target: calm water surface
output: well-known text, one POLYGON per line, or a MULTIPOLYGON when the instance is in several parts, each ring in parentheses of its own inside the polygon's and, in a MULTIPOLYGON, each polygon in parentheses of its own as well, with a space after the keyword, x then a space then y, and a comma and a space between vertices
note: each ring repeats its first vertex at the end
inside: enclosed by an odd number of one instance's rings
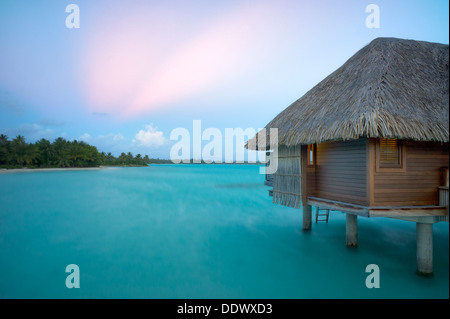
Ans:
POLYGON ((301 211, 272 204, 257 165, 155 165, 147 168, 122 168, 93 171, 39 172, 6 174, 0 175, 0 298, 449 298, 449 223, 434 224, 434 277, 428 278, 416 277, 415 223, 382 218, 358 218, 359 248, 345 247, 345 214, 331 212, 329 223, 314 223, 310 232, 301 232, 301 211), (368 274, 364 271, 368 264, 377 264, 380 269, 380 289, 368 289, 364 283, 368 274), (64 271, 68 264, 78 264, 80 271, 80 289, 68 289, 64 283, 69 274, 64 271))

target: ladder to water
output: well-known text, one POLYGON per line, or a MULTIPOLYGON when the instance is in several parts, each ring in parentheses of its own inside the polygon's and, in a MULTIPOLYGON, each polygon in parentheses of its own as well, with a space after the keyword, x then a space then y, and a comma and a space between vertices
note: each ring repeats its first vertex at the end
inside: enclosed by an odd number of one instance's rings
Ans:
POLYGON ((318 207, 316 207, 316 217, 315 221, 316 223, 320 221, 324 221, 328 223, 329 213, 330 210, 328 209, 322 209, 318 207), (321 214, 321 211, 325 211, 323 212, 321 214))

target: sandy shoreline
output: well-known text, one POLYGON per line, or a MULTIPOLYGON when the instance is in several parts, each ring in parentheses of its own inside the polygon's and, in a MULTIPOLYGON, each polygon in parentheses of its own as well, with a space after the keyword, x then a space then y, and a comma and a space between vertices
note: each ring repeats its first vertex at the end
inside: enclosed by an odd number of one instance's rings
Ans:
POLYGON ((37 172, 58 171, 72 171, 89 170, 93 170, 112 169, 116 169, 120 167, 117 167, 99 166, 101 167, 88 167, 74 168, 76 167, 70 168, 37 168, 31 169, 27 168, 11 169, 0 169, 0 174, 18 173, 37 172))

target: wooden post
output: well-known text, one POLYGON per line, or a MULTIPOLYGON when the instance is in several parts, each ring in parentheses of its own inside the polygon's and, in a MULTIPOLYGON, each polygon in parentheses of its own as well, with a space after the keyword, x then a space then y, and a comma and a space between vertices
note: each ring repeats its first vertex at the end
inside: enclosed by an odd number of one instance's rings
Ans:
POLYGON ((347 247, 357 247, 357 215, 346 213, 346 243, 347 247))
POLYGON ((303 216, 303 230, 311 230, 312 218, 312 210, 311 205, 304 205, 302 206, 303 216))
POLYGON ((417 222, 416 225, 417 256, 417 274, 423 276, 431 276, 433 273, 433 249, 432 228, 433 224, 429 223, 421 223, 417 222))
POLYGON ((305 230, 311 230, 312 220, 312 206, 307 204, 307 169, 306 171, 307 163, 307 145, 301 145, 300 153, 301 159, 301 184, 302 200, 303 222, 302 228, 305 232, 305 230))

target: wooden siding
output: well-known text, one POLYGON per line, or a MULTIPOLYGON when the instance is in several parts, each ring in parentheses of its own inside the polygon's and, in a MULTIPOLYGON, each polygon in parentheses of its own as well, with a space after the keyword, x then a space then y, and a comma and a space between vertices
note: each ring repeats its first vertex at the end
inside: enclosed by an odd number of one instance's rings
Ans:
MULTIPOLYGON (((449 163, 449 147, 448 143, 444 144, 430 142, 426 143, 407 141, 403 141, 404 153, 406 157, 405 161, 406 169, 398 172, 393 171, 387 172, 377 172, 375 168, 375 161, 372 157, 370 161, 371 170, 374 170, 373 175, 371 203, 372 206, 392 206, 415 205, 439 205, 439 199, 438 187, 441 186, 442 174, 441 167, 448 167, 449 163)), ((376 142, 374 139, 370 144, 372 148, 376 142)))
POLYGON ((306 169, 306 186, 307 184, 306 192, 306 197, 315 196, 315 180, 316 176, 315 175, 315 170, 316 172, 315 166, 308 166, 306 169))
POLYGON ((368 198, 367 175, 367 165, 368 139, 360 139, 353 141, 343 141, 318 144, 316 150, 315 183, 311 183, 315 188, 307 191, 309 197, 313 192, 315 197, 368 206, 369 202, 368 198))

